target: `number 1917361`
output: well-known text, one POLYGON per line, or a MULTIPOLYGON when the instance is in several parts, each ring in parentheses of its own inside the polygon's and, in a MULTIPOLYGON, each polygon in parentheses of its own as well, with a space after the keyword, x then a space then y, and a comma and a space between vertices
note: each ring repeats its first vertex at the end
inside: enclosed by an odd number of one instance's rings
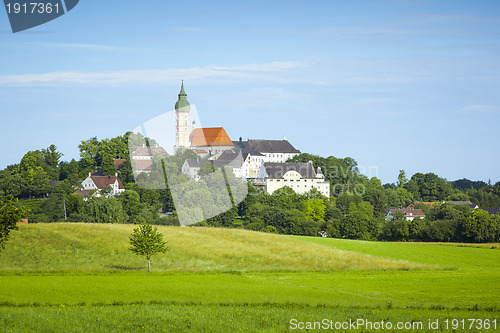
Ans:
POLYGON ((456 319, 451 319, 453 320, 446 319, 444 322, 446 329, 455 329, 453 330, 460 329, 464 330, 466 329, 470 330, 474 329, 479 330, 483 329, 487 330, 492 329, 497 330, 497 319, 492 320, 488 319, 464 319, 460 320, 456 319))
POLYGON ((14 13, 15 14, 44 14, 59 13, 59 4, 57 3, 53 4, 49 2, 50 3, 29 2, 31 3, 7 3, 6 6, 8 14, 14 13))

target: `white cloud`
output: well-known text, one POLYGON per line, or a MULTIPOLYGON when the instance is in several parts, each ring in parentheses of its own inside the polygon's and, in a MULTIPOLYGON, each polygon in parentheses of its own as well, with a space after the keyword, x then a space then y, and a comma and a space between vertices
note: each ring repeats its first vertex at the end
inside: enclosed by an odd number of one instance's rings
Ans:
POLYGON ((209 31, 209 29, 203 28, 191 27, 178 26, 174 27, 169 27, 167 30, 175 32, 185 32, 189 33, 194 32, 205 32, 209 31))
POLYGON ((90 44, 68 43, 57 43, 41 42, 37 42, 35 43, 30 43, 31 45, 36 46, 48 48, 65 49, 80 49, 103 50, 113 50, 124 49, 119 47, 108 45, 90 44))
POLYGON ((458 110, 457 113, 469 115, 493 115, 500 114, 500 106, 492 105, 471 105, 458 110))
POLYGON ((34 48, 38 49, 43 48, 47 49, 70 50, 86 50, 107 51, 126 50, 130 50, 131 48, 122 47, 110 45, 94 44, 72 43, 66 43, 44 42, 27 42, 25 43, 2 43, 2 46, 6 47, 15 48, 34 48))
POLYGON ((36 74, 0 75, 0 85, 53 85, 73 83, 76 84, 113 84, 175 82, 184 79, 218 78, 241 79, 260 78, 263 73, 291 70, 305 65, 300 62, 272 62, 257 64, 258 63, 229 66, 218 66, 212 65, 204 67, 197 67, 182 69, 146 70, 136 70, 105 72, 53 72, 36 74))

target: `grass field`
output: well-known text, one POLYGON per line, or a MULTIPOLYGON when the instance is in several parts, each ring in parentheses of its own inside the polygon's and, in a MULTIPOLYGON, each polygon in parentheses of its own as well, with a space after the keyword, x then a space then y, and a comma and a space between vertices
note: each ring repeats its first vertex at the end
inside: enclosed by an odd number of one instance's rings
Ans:
POLYGON ((289 320, 295 319, 300 322, 321 322, 324 318, 336 322, 364 319, 374 322, 405 322, 422 323, 422 330, 429 330, 429 322, 439 321, 439 330, 452 331, 451 320, 458 319, 457 331, 500 331, 500 251, 497 243, 483 246, 407 243, 384 243, 273 235, 233 229, 158 227, 168 241, 169 253, 152 258, 153 274, 146 273, 146 260, 127 251, 128 237, 135 226, 123 225, 65 224, 24 225, 14 232, 0 258, 0 332, 51 331, 57 332, 134 331, 201 331, 282 332, 295 328, 289 320), (472 328, 459 320, 470 318, 486 320, 490 325, 488 330, 478 328, 478 320, 472 328), (448 330, 444 324, 448 318, 448 330))

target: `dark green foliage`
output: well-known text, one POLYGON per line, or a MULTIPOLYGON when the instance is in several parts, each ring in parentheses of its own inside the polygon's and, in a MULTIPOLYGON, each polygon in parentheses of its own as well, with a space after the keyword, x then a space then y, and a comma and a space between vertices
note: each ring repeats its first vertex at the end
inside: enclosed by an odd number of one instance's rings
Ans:
POLYGON ((17 203, 17 199, 10 195, 7 196, 0 196, 0 250, 5 249, 5 242, 8 240, 11 230, 17 229, 16 223, 26 214, 26 210, 22 207, 18 207, 17 203))
POLYGON ((401 211, 397 211, 391 220, 386 222, 383 224, 381 238, 385 240, 394 241, 405 241, 409 240, 410 232, 410 224, 409 222, 401 211))
POLYGON ((234 221, 238 216, 236 207, 223 213, 210 218, 206 220, 208 226, 217 227, 234 227, 234 221))
POLYGON ((500 221, 499 216, 490 216, 486 211, 478 209, 464 219, 463 218, 462 229, 463 235, 466 240, 476 242, 497 242, 500 238, 500 221))
POLYGON ((400 170, 396 183, 382 185, 378 178, 369 179, 360 173, 356 161, 351 158, 322 157, 309 154, 301 154, 293 158, 292 162, 313 162, 314 168, 319 167, 331 185, 331 195, 328 199, 315 190, 300 196, 287 186, 269 195, 261 188, 250 183, 229 188, 233 197, 249 192, 245 198, 226 212, 221 213, 219 198, 213 198, 210 190, 224 179, 234 181, 232 171, 226 171, 225 175, 215 171, 211 162, 201 168, 206 179, 194 186, 187 177, 179 172, 186 159, 194 159, 198 157, 191 149, 179 149, 174 156, 153 156, 154 172, 133 175, 129 152, 146 143, 156 147, 156 142, 139 134, 126 133, 122 136, 99 140, 96 136, 80 143, 80 161, 60 162, 62 156, 55 145, 26 153, 18 164, 12 165, 0 171, 0 195, 9 195, 23 199, 19 204, 27 208, 30 223, 63 221, 113 223, 146 223, 164 225, 179 225, 179 217, 192 216, 197 221, 208 217, 195 225, 250 229, 260 231, 275 231, 284 234, 323 236, 358 239, 377 239, 421 241, 453 241, 484 242, 498 240, 498 217, 478 213, 463 205, 439 204, 443 201, 470 201, 482 207, 500 207, 500 184, 488 185, 484 182, 465 179, 449 182, 432 173, 416 173, 408 180, 405 170, 400 170), (106 197, 106 190, 100 192, 101 198, 94 192, 86 199, 74 193, 89 173, 98 171, 111 176, 116 172, 127 190, 116 198, 106 197), (435 201, 434 209, 422 203, 416 203, 414 208, 423 210, 427 218, 410 221, 399 219, 387 222, 384 218, 388 207, 406 207, 413 201, 435 201), (169 186, 181 185, 184 191, 182 198, 187 198, 186 210, 176 212, 169 186), (125 159, 119 170, 115 170, 114 159, 125 159), (56 185, 50 181, 64 181, 56 185))
POLYGON ((300 235, 317 236, 320 230, 322 224, 308 219, 307 218, 304 213, 296 209, 279 209, 281 208, 260 204, 256 204, 248 210, 245 228, 247 229, 259 231, 268 226, 273 226, 279 234, 300 235))
POLYGON ((404 187, 419 201, 430 202, 444 200, 452 193, 452 189, 451 184, 446 181, 446 180, 439 177, 433 173, 428 173, 424 174, 420 173, 415 173, 412 177, 404 187))
POLYGON ((152 224, 158 225, 173 226, 180 226, 180 223, 176 215, 174 214, 167 216, 161 216, 152 222, 152 224))
POLYGON ((477 190, 488 185, 486 182, 480 181, 472 181, 468 179, 465 178, 451 182, 453 188, 457 189, 461 191, 465 191, 469 189, 475 189, 477 190))
POLYGON ((99 223, 126 223, 127 216, 123 209, 121 202, 117 198, 113 198, 97 197, 89 200, 87 207, 88 222, 99 223))
POLYGON ((362 201, 362 197, 358 195, 356 195, 349 193, 344 193, 337 198, 336 203, 336 207, 340 209, 345 214, 351 205, 351 203, 358 204, 362 201))
POLYGON ((467 190, 467 194, 470 198, 471 202, 475 203, 481 207, 488 207, 486 208, 493 207, 500 208, 500 185, 493 186, 489 185, 477 190, 473 189, 467 190))
MULTIPOLYGON (((330 187, 331 195, 338 196, 346 192, 353 192, 361 189, 356 187, 364 176, 360 175, 356 160, 349 157, 343 158, 337 158, 333 156, 330 156, 326 158, 305 153, 302 153, 288 160, 290 162, 307 162, 312 161, 314 168, 320 167, 325 177, 330 183, 330 187)), ((356 193, 361 195, 364 193, 356 193)))

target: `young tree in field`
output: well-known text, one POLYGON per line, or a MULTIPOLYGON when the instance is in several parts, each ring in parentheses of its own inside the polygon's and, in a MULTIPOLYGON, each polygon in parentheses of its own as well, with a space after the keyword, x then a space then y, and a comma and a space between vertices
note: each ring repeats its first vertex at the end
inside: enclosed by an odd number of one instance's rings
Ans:
POLYGON ((11 195, 6 196, 0 196, 0 251, 5 247, 5 243, 8 239, 10 231, 17 228, 16 222, 20 220, 25 213, 25 209, 21 207, 17 207, 13 204, 18 200, 11 195))
POLYGON ((132 235, 129 237, 131 246, 129 249, 134 253, 138 255, 142 255, 147 257, 148 263, 148 272, 151 272, 151 268, 150 261, 152 255, 159 253, 165 253, 167 250, 166 244, 167 242, 163 240, 163 235, 154 227, 147 223, 141 223, 138 228, 134 228, 132 235))

